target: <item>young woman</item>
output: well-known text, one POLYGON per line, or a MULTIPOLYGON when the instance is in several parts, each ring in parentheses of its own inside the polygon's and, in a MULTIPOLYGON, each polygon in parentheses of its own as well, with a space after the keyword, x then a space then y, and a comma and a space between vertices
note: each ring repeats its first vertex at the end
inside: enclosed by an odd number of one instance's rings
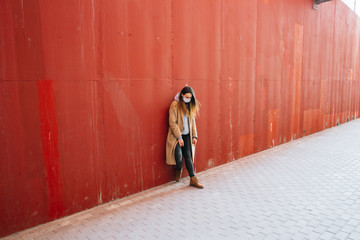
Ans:
POLYGON ((169 111, 169 126, 166 144, 166 163, 170 165, 176 165, 175 181, 179 182, 181 177, 183 164, 182 160, 184 156, 186 167, 190 177, 190 185, 199 188, 205 187, 199 183, 195 175, 193 164, 193 158, 194 154, 192 144, 195 146, 197 143, 197 132, 195 120, 199 110, 199 103, 196 98, 193 90, 190 86, 186 86, 176 96, 173 102, 171 103, 169 111))

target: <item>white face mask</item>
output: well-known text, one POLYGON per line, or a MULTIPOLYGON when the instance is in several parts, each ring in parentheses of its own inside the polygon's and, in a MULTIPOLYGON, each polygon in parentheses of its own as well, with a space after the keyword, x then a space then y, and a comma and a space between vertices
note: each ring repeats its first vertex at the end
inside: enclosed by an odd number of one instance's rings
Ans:
POLYGON ((183 97, 183 101, 186 103, 189 103, 191 100, 192 99, 184 98, 183 97))

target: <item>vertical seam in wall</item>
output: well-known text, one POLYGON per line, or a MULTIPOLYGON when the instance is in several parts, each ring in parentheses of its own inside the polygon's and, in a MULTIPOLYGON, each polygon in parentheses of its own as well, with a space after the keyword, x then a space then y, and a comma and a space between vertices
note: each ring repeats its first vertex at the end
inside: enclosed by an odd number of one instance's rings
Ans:
POLYGON ((304 106, 305 93, 303 96, 303 89, 305 84, 302 84, 302 82, 304 78, 304 54, 303 52, 305 47, 304 34, 304 27, 305 23, 304 21, 305 17, 306 13, 305 15, 306 8, 304 6, 303 13, 302 33, 301 60, 301 69, 300 73, 301 73, 300 81, 301 85, 299 95, 300 93, 299 100, 299 109, 298 132, 298 138, 304 137, 304 111, 303 104, 304 106))
POLYGON ((257 102, 257 98, 256 100, 257 94, 257 70, 258 62, 257 55, 258 51, 257 40, 259 33, 259 25, 258 27, 259 21, 258 17, 259 15, 259 1, 261 1, 262 0, 257 0, 256 3, 256 20, 255 27, 256 25, 255 34, 255 57, 254 72, 253 76, 254 80, 254 99, 253 118, 253 128, 252 132, 253 138, 253 149, 254 153, 257 152, 256 147, 257 143, 256 142, 256 135, 255 131, 256 127, 256 123, 255 119, 258 107, 257 102))
POLYGON ((129 68, 129 49, 128 45, 129 40, 128 23, 128 2, 129 1, 125 0, 125 32, 126 33, 125 35, 126 53, 126 77, 128 80, 128 84, 129 82, 130 77, 129 68))
POLYGON ((252 132, 253 140, 252 138, 253 144, 253 152, 255 152, 255 123, 256 105, 256 78, 257 60, 257 46, 258 28, 258 1, 255 1, 256 6, 254 7, 256 8, 255 11, 256 14, 255 19, 255 32, 254 30, 255 37, 254 42, 255 40, 254 52, 255 56, 254 57, 254 63, 253 80, 253 96, 254 100, 253 105, 254 103, 252 117, 253 122, 252 126, 253 126, 252 132))
MULTIPOLYGON (((355 40, 357 43, 357 50, 356 55, 359 56, 359 48, 360 50, 359 43, 360 39, 359 28, 359 16, 357 16, 356 23, 356 33, 355 40)), ((356 58, 356 63, 354 64, 356 68, 356 71, 354 71, 355 82, 355 86, 358 87, 359 87, 359 79, 356 79, 357 76, 359 76, 359 71, 360 71, 358 62, 358 58, 356 58)), ((359 90, 357 87, 357 91, 355 93, 355 97, 354 116, 354 120, 356 119, 357 115, 357 110, 358 101, 357 101, 359 94, 359 90)))
POLYGON ((103 72, 104 67, 103 58, 103 42, 104 44, 103 38, 103 34, 102 29, 103 25, 102 12, 102 5, 100 1, 99 3, 99 25, 98 29, 99 37, 99 42, 98 59, 98 69, 99 79, 102 80, 103 80, 104 74, 104 70, 103 72))
POLYGON ((174 0, 171 0, 171 11, 170 15, 171 23, 170 21, 171 33, 171 40, 170 38, 171 44, 170 43, 171 48, 171 71, 170 75, 171 87, 172 92, 171 90, 172 93, 174 89, 174 54, 174 0))
MULTIPOLYGON (((198 30, 199 26, 198 24, 199 22, 197 16, 199 16, 195 14, 192 16, 195 16, 195 20, 193 26, 195 26, 196 29, 195 39, 193 42, 193 50, 195 45, 195 49, 198 45, 198 36, 199 31, 198 30)), ((196 67, 195 74, 195 79, 198 79, 198 60, 197 62, 198 56, 198 51, 194 50, 194 54, 196 67)), ((197 1, 194 1, 192 12, 193 13, 194 13, 194 9, 197 10, 198 8, 197 1)), ((187 80, 191 79, 189 78, 190 76, 189 75, 187 80)))
MULTIPOLYGON (((103 159, 104 147, 104 121, 104 95, 102 91, 99 95, 99 91, 98 91, 99 101, 99 103, 97 107, 100 108, 100 116, 102 121, 100 123, 101 137, 101 144, 103 144, 99 147, 98 156, 100 156, 100 158, 96 161, 99 161, 98 167, 99 166, 101 167, 100 168, 98 176, 98 184, 99 182, 97 196, 98 204, 102 204, 103 203, 102 194, 102 188, 103 180, 102 182, 104 172, 102 171, 103 169, 103 161, 99 159, 103 159)), ((104 47, 103 42, 104 44, 103 37, 103 32, 102 28, 104 27, 102 13, 103 15, 103 4, 100 0, 99 3, 99 24, 98 31, 99 37, 98 35, 99 40, 98 47, 98 71, 100 82, 99 80, 98 90, 99 88, 99 86, 103 86, 104 82, 104 78, 103 51, 104 47)), ((104 87, 101 87, 100 89, 104 89, 104 87)), ((100 144, 100 140, 99 143, 97 144, 100 144)))
MULTIPOLYGON (((331 114, 330 114, 332 119, 330 127, 334 126, 335 115, 334 104, 334 100, 332 90, 334 87, 334 69, 333 64, 334 66, 335 46, 335 39, 336 21, 337 4, 335 1, 334 8, 334 12, 333 23, 334 21, 333 28, 333 36, 332 43, 333 41, 332 52, 332 66, 330 83, 331 83, 330 97, 330 101, 333 103, 329 106, 331 107, 330 112, 331 110, 331 114)), ((336 98, 335 99, 336 101, 336 98)))
POLYGON ((219 76, 220 82, 223 72, 223 63, 224 45, 224 33, 225 35, 224 26, 224 4, 223 0, 221 0, 221 16, 220 33, 221 34, 220 37, 221 44, 220 51, 220 69, 219 76))

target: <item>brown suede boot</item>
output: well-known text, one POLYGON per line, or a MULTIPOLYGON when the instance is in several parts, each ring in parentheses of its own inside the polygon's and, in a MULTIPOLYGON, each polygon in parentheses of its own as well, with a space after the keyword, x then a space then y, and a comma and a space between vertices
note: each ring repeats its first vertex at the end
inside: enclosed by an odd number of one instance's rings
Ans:
POLYGON ((193 186, 201 189, 205 187, 199 183, 197 178, 194 176, 195 177, 190 177, 190 186, 193 186))
POLYGON ((175 178, 176 182, 179 182, 181 178, 182 173, 182 169, 180 170, 176 170, 175 178))

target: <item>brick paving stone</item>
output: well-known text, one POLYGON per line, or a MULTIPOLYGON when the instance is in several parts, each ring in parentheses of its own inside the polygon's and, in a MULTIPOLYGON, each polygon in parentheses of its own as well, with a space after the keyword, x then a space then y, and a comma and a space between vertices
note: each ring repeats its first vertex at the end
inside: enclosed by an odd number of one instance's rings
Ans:
POLYGON ((333 239, 334 238, 334 234, 330 232, 326 232, 328 231, 324 232, 320 235, 320 239, 329 240, 333 239))
POLYGON ((173 182, 66 217, 43 225, 11 235, 3 240, 64 239, 177 239, 284 239, 288 240, 293 239, 347 239, 360 240, 360 173, 360 119, 275 147, 197 174, 205 188, 201 190, 188 186, 189 178, 183 178, 179 183, 173 182))
POLYGON ((341 228, 341 231, 345 232, 350 234, 351 233, 355 230, 355 227, 350 225, 345 225, 345 226, 341 228))
POLYGON ((332 223, 337 226, 342 227, 346 224, 347 224, 347 221, 346 221, 342 219, 337 219, 332 223))
POLYGON ((298 232, 294 234, 291 239, 294 240, 302 240, 307 239, 305 238, 309 235, 299 232, 298 232))
POLYGON ((309 240, 320 239, 321 233, 313 232, 309 232, 311 233, 307 234, 306 239, 309 240))
POLYGON ((331 225, 327 230, 328 232, 336 234, 336 233, 340 231, 341 227, 340 227, 336 225, 331 225))
POLYGON ((358 226, 360 225, 360 221, 356 219, 350 219, 347 223, 348 225, 357 227, 358 226))
POLYGON ((286 240, 293 239, 291 238, 295 235, 292 233, 284 232, 286 233, 281 234, 278 239, 279 240, 286 240))
POLYGON ((360 238, 360 233, 358 232, 353 232, 349 235, 349 239, 359 240, 360 238))
POLYGON ((335 239, 339 240, 343 240, 348 239, 349 234, 341 231, 337 232, 335 236, 334 235, 335 239))
POLYGON ((314 232, 318 233, 322 233, 326 231, 327 227, 322 225, 317 226, 314 230, 314 232))

